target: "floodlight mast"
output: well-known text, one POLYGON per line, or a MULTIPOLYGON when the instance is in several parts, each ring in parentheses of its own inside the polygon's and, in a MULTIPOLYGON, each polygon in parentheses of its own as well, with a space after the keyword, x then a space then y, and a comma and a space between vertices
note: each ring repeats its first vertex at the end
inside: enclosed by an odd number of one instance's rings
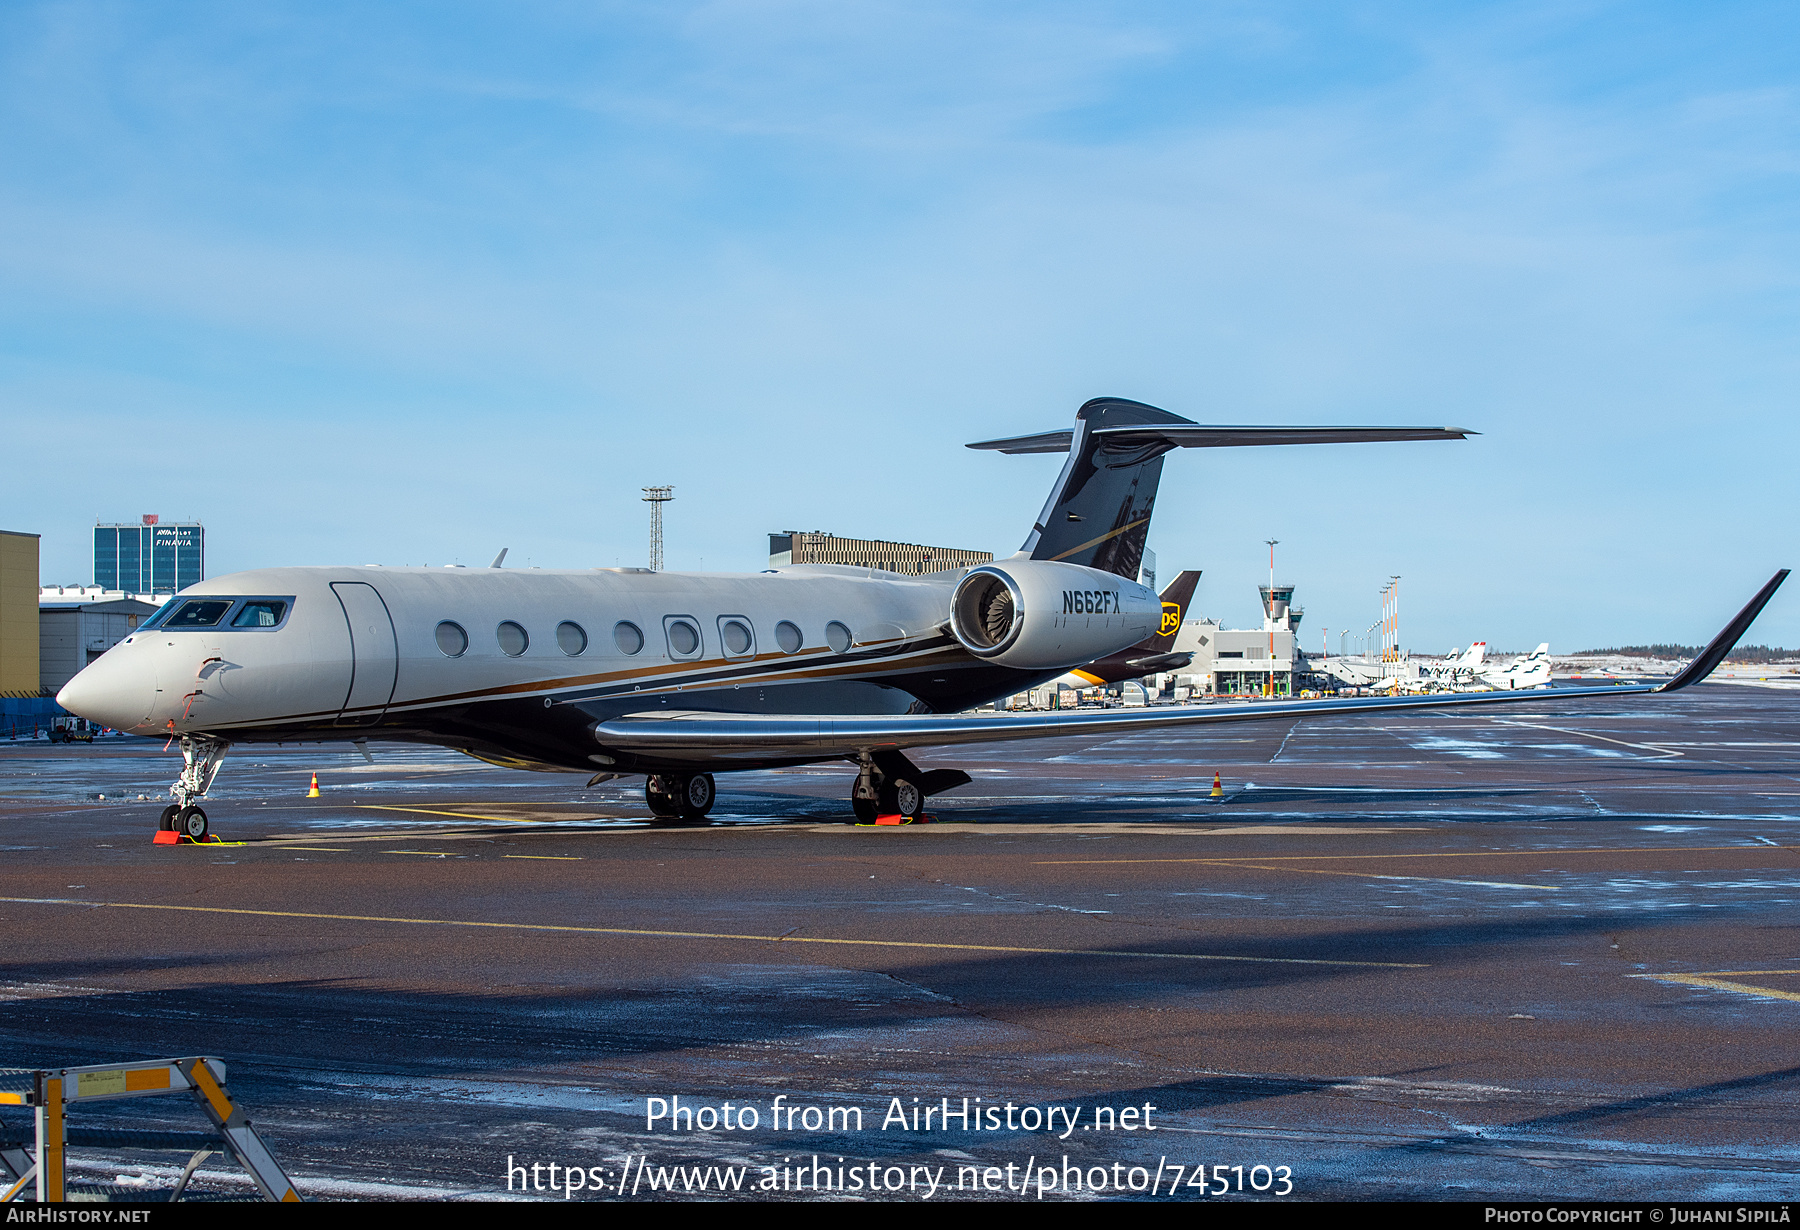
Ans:
POLYGON ((649 566, 651 571, 663 571, 663 534, 662 513, 663 505, 672 499, 673 485, 643 487, 644 494, 643 501, 652 504, 649 537, 650 559, 649 566))

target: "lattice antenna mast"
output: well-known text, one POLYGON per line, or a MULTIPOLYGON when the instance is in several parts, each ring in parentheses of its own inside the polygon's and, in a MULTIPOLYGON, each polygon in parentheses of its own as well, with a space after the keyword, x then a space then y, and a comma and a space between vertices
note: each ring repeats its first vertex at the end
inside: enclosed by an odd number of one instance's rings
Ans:
POLYGON ((673 486, 644 487, 644 501, 651 504, 651 513, 649 539, 650 553, 649 567, 653 571, 663 571, 663 505, 672 499, 673 486))

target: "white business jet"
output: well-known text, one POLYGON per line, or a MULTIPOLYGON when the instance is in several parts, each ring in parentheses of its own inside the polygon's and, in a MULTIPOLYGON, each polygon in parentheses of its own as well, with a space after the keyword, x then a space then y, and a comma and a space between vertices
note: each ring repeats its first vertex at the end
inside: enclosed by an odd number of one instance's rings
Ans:
POLYGON ((1405 696, 1173 709, 963 713, 1144 641, 1161 622, 1159 596, 1136 582, 1165 454, 1181 447, 1464 439, 1457 428, 1207 426, 1137 402, 1107 397, 1083 405, 1072 429, 970 445, 1008 453, 1068 453, 1068 460, 1018 555, 990 564, 914 578, 849 566, 799 565, 740 575, 599 569, 585 571, 324 567, 263 569, 205 580, 168 602, 159 614, 76 676, 57 696, 68 710, 126 732, 178 739, 185 763, 160 823, 199 839, 209 827, 201 802, 232 743, 397 740, 442 745, 504 767, 590 774, 590 784, 623 774, 645 774, 648 806, 658 818, 699 819, 713 806, 716 773, 843 759, 857 765, 850 810, 865 822, 882 813, 917 818, 927 797, 971 780, 957 768, 919 769, 906 754, 914 748, 1333 713, 1674 691, 1711 672, 1786 576, 1781 571, 1687 670, 1658 689, 1640 686, 1438 697, 1405 696))

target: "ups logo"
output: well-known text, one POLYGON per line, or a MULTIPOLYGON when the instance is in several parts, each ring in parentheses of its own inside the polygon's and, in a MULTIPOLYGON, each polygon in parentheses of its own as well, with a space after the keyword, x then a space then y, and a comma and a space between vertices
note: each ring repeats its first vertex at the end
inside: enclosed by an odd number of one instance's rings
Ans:
POLYGON ((1179 629, 1181 622, 1181 607, 1178 603, 1165 602, 1161 604, 1162 613, 1159 629, 1159 635, 1167 636, 1175 634, 1179 629))

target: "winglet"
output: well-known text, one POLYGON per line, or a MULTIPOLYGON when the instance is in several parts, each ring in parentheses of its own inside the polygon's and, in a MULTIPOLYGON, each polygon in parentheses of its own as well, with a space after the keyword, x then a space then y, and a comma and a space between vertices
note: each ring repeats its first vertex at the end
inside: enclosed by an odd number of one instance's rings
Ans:
POLYGON ((1657 692, 1672 692, 1704 679, 1715 669, 1736 644, 1789 574, 1789 570, 1781 569, 1718 635, 1705 648, 1694 660, 1673 679, 1657 688, 1657 692))

